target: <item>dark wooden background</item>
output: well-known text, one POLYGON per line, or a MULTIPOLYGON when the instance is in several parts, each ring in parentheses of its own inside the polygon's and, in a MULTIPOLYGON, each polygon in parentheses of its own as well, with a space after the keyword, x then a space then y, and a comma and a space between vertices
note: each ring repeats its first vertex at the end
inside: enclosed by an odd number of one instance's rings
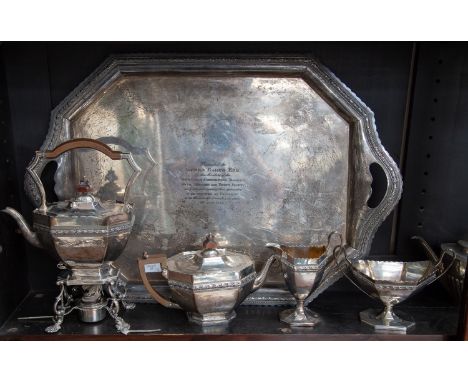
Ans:
MULTIPOLYGON (((317 58, 329 68, 374 111, 379 135, 384 146, 399 165, 404 179, 403 197, 399 205, 379 229, 372 244, 371 256, 392 255, 400 259, 423 258, 423 253, 409 238, 415 234, 422 235, 434 246, 468 237, 468 173, 465 168, 468 160, 468 43, 197 43, 10 43, 0 44, 0 208, 11 206, 19 210, 30 222, 33 208, 23 191, 23 180, 26 166, 46 137, 51 110, 109 55, 118 53, 241 54, 305 55, 317 58)), ((0 325, 29 290, 50 289, 55 288, 56 264, 47 254, 26 244, 16 230, 13 220, 6 216, 0 216, 0 325)), ((376 172, 373 186, 374 198, 378 199, 385 187, 385 180, 376 172)))

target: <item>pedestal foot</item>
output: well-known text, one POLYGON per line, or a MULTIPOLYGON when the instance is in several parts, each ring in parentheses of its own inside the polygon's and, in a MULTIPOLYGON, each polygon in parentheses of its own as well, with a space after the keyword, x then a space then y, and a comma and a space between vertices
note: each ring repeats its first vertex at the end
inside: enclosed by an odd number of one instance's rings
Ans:
POLYGON ((370 308, 364 311, 360 312, 360 318, 362 322, 373 327, 375 331, 382 331, 400 333, 405 333, 416 325, 414 321, 405 320, 396 315, 395 313, 391 312, 391 317, 386 310, 380 313, 378 310, 370 308))
POLYGON ((296 309, 289 309, 281 312, 279 318, 280 316, 280 321, 285 323, 293 327, 313 327, 317 325, 320 321, 318 314, 304 307, 304 308, 300 310, 296 309))
POLYGON ((110 306, 106 307, 110 315, 114 320, 116 329, 123 334, 128 334, 130 330, 130 325, 119 316, 118 317, 119 307, 119 301, 115 299, 113 301, 112 299, 110 306))

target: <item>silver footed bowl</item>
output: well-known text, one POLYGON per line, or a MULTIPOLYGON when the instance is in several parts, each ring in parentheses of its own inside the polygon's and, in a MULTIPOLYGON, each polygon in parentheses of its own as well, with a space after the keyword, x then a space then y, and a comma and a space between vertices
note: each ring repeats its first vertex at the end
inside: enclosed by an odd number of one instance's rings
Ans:
POLYGON ((372 326, 376 331, 393 331, 406 333, 407 330, 415 325, 414 321, 405 320, 396 315, 393 310, 393 307, 407 299, 415 293, 431 283, 441 276, 444 272, 440 272, 443 266, 442 259, 438 262, 428 261, 402 262, 388 261, 360 260, 356 260, 349 262, 351 281, 360 289, 370 296, 382 302, 385 306, 384 310, 380 313, 375 313, 374 309, 369 309, 360 313, 360 318, 362 322, 372 326))
POLYGON ((266 246, 272 249, 281 255, 281 261, 282 271, 287 287, 296 300, 296 308, 285 310, 280 313, 280 321, 289 324, 290 326, 307 327, 313 327, 319 323, 320 319, 318 314, 305 307, 304 303, 307 298, 321 283, 326 266, 329 264, 330 254, 328 250, 331 238, 334 234, 339 235, 341 241, 341 235, 333 231, 328 238, 328 245, 324 245, 305 247, 297 247, 268 243, 266 246))

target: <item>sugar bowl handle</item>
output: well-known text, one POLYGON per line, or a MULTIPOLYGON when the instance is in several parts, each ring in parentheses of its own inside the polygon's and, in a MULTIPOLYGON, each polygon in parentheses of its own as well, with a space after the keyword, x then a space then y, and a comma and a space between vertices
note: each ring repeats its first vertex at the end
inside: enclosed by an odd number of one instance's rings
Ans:
POLYGON ((133 170, 133 174, 128 181, 125 190, 124 199, 124 203, 127 204, 127 199, 131 188, 142 169, 135 162, 131 153, 115 151, 105 144, 96 140, 85 138, 80 138, 78 139, 73 139, 62 143, 51 150, 43 151, 37 151, 35 156, 30 164, 27 168, 27 173, 31 176, 39 191, 40 197, 40 210, 45 211, 46 209, 46 197, 44 188, 40 176, 47 162, 54 159, 71 150, 78 149, 94 149, 104 154, 113 160, 127 160, 130 166, 133 170))
MULTIPOLYGON (((337 266, 340 266, 339 253, 342 253, 343 257, 343 261, 345 261, 346 265, 350 272, 354 272, 354 266, 351 261, 347 258, 346 250, 343 244, 341 235, 340 234, 341 243, 334 248, 332 252, 332 256, 337 266)), ((359 284, 354 281, 352 277, 348 275, 348 270, 345 269, 343 273, 344 276, 357 288, 372 299, 379 299, 374 296, 370 294, 363 288, 359 284)), ((331 237, 331 236, 333 233, 329 235, 329 242, 331 237)))
POLYGON ((181 307, 177 304, 168 300, 162 296, 153 288, 148 279, 146 273, 146 265, 153 264, 160 264, 164 276, 164 272, 167 272, 167 257, 164 255, 149 255, 145 253, 142 259, 138 259, 138 263, 139 271, 141 278, 145 287, 152 297, 159 303, 165 307, 170 308, 181 309, 181 307))
POLYGON ((434 273, 440 272, 431 282, 431 283, 441 278, 449 271, 456 261, 456 257, 455 252, 451 249, 445 249, 442 253, 438 262, 434 264, 432 268, 428 268, 427 274, 423 275, 418 283, 420 284, 431 278, 434 273), (446 255, 452 258, 448 266, 444 266, 443 260, 446 255))

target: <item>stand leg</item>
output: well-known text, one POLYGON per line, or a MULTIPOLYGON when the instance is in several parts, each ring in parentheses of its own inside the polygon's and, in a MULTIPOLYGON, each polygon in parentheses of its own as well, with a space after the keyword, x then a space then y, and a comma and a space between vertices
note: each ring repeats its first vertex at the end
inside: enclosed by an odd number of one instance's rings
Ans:
POLYGON ((66 291, 65 286, 65 280, 60 280, 56 283, 59 285, 60 289, 59 295, 56 298, 54 305, 54 311, 55 315, 54 320, 55 323, 52 325, 47 327, 45 330, 48 333, 54 333, 60 330, 64 319, 65 314, 71 298, 66 291))
POLYGON ((110 315, 114 320, 116 329, 123 334, 128 334, 130 329, 130 325, 126 322, 122 318, 118 316, 119 308, 119 303, 117 299, 111 299, 111 305, 106 307, 106 308, 110 315))
POLYGON ((135 309, 136 305, 135 303, 126 302, 125 300, 120 300, 122 304, 123 307, 127 310, 131 310, 135 309))
POLYGON ((126 322, 118 315, 120 308, 120 303, 125 306, 122 300, 122 294, 118 292, 115 288, 115 284, 111 283, 108 287, 107 290, 110 296, 110 300, 111 302, 110 306, 106 307, 110 315, 115 321, 115 326, 117 330, 123 334, 127 335, 130 329, 130 325, 126 322))
POLYGON ((135 303, 131 303, 124 300, 126 296, 126 288, 125 283, 120 280, 118 280, 116 284, 110 287, 114 290, 112 291, 116 297, 120 302, 121 303, 123 308, 127 310, 131 310, 135 309, 136 305, 135 303))

